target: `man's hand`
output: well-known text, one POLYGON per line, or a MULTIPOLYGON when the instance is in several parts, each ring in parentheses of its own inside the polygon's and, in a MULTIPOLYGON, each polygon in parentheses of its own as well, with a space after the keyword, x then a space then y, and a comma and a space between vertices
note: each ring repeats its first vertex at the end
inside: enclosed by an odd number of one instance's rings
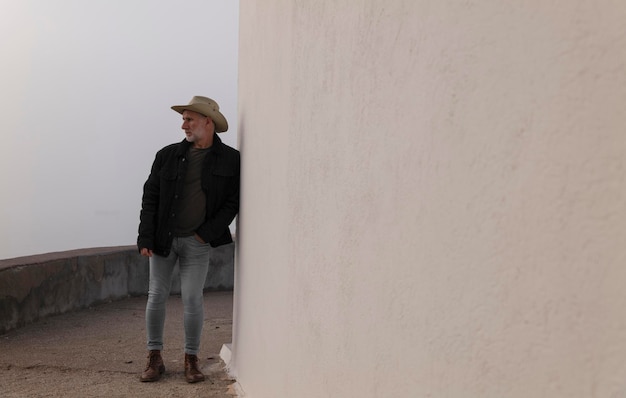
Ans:
POLYGON ((207 243, 196 233, 195 235, 195 239, 201 243, 203 244, 207 243))
POLYGON ((148 257, 152 257, 153 253, 152 250, 145 248, 143 248, 140 250, 140 254, 143 256, 148 257))

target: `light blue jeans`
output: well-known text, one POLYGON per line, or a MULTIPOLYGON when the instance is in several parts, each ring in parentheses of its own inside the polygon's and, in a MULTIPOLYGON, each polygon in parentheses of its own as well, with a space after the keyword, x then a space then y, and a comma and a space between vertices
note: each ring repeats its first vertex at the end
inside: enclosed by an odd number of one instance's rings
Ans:
POLYGON ((146 321, 147 345, 148 350, 163 350, 163 335, 167 301, 170 292, 173 271, 177 260, 179 264, 181 287, 181 293, 184 309, 185 353, 193 355, 198 355, 204 318, 203 299, 203 289, 208 270, 210 253, 210 245, 201 243, 193 236, 187 237, 174 237, 171 251, 168 257, 153 255, 149 260, 150 273, 148 298, 145 317, 146 321))

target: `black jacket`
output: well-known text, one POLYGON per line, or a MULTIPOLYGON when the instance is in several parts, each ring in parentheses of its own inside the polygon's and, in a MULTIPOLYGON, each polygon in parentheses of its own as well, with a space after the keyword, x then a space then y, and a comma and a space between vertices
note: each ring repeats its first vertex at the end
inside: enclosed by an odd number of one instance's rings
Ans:
MULTIPOLYGON (((176 224, 176 201, 182 189, 187 165, 186 158, 188 150, 192 144, 184 139, 182 142, 169 145, 158 151, 149 176, 144 186, 137 244, 139 249, 148 248, 158 255, 167 256, 171 249, 174 228, 176 224)), ((203 163, 201 186, 206 196, 206 219, 196 232, 204 241, 215 247, 233 242, 229 226, 238 212, 239 208, 240 157, 238 151, 224 144, 215 134, 213 144, 203 163)))

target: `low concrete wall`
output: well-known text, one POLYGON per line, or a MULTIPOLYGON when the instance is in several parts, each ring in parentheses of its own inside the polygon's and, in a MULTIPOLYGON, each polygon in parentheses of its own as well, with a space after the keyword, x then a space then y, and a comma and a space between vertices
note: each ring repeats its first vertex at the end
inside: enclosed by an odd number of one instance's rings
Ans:
MULTIPOLYGON (((135 246, 84 249, 4 260, 0 260, 0 334, 34 321, 45 316, 57 314, 91 306, 100 302, 115 300, 129 296, 147 295, 149 271, 148 259, 139 255, 135 246)), ((205 284, 205 290, 229 290, 233 288, 234 272, 234 243, 214 249, 210 260, 209 271, 205 284)), ((171 294, 180 294, 180 282, 177 266, 172 284, 171 294)))

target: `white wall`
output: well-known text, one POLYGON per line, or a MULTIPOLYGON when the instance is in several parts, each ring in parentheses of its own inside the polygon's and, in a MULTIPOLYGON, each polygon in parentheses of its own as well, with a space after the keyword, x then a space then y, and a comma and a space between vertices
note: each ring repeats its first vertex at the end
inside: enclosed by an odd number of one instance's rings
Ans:
POLYGON ((626 207, 626 73, 626 7, 622 1, 584 1, 453 2, 398 0, 289 2, 269 0, 262 3, 243 1, 240 7, 239 139, 243 156, 242 201, 239 226, 232 370, 248 397, 626 397, 626 207))

